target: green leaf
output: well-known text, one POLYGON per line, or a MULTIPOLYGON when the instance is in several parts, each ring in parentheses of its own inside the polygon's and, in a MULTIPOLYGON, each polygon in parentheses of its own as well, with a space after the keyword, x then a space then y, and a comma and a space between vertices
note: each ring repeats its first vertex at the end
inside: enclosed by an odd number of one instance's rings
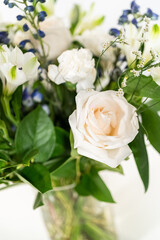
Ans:
POLYGON ((55 127, 56 141, 55 147, 51 156, 51 158, 53 158, 58 157, 63 155, 65 156, 69 156, 70 149, 69 136, 68 132, 63 129, 59 127, 55 127))
POLYGON ((0 158, 0 168, 2 168, 6 166, 7 166, 7 164, 6 160, 0 158))
POLYGON ((137 96, 146 97, 150 98, 155 99, 159 98, 160 100, 160 86, 156 84, 152 77, 150 76, 146 77, 148 76, 141 75, 140 77, 133 77, 128 78, 127 82, 127 86, 123 89, 125 93, 130 94, 132 94, 134 90, 135 92, 134 94, 137 96))
POLYGON ((44 164, 49 171, 49 172, 53 172, 54 171, 58 168, 66 161, 66 157, 59 157, 52 159, 45 162, 44 163, 44 164))
POLYGON ((26 116, 21 122, 18 127, 16 134, 15 140, 15 144, 16 150, 19 155, 23 157, 29 151, 37 149, 38 153, 35 157, 35 161, 38 162, 42 162, 46 161, 50 158, 52 153, 55 146, 55 132, 54 127, 52 122, 45 112, 43 111, 41 107, 39 107, 33 111, 26 116))
POLYGON ((139 132, 133 142, 132 141, 129 145, 133 153, 136 164, 141 178, 144 185, 145 191, 147 191, 149 183, 149 168, 148 157, 146 147, 144 140, 144 134, 141 126, 140 125, 139 132))
POLYGON ((73 34, 76 27, 79 21, 80 15, 80 6, 76 4, 73 8, 70 14, 71 25, 70 30, 72 34, 73 34))
POLYGON ((74 148, 74 139, 72 131, 70 131, 70 138, 71 152, 71 156, 74 157, 78 156, 77 150, 74 148))
POLYGON ((19 86, 14 93, 12 97, 12 106, 15 114, 16 120, 20 120, 21 111, 22 95, 22 86, 19 86))
POLYGON ((38 150, 34 149, 26 153, 25 157, 24 155, 22 162, 23 160, 23 163, 28 164, 30 164, 30 161, 34 159, 34 157, 38 154, 38 150))
POLYGON ((31 166, 23 168, 23 169, 18 172, 18 175, 21 180, 25 182, 27 181, 28 182, 42 193, 44 193, 52 189, 50 174, 46 167, 45 167, 41 164, 35 163, 37 164, 32 164, 31 166))
POLYGON ((141 114, 142 116, 142 122, 148 138, 153 147, 160 153, 160 118, 156 112, 151 108, 147 108, 147 106, 141 114))
POLYGON ((72 158, 70 158, 66 161, 58 168, 54 171, 53 170, 52 176, 58 178, 75 178, 76 176, 76 161, 75 159, 71 157, 72 158))
POLYGON ((43 194, 42 194, 39 192, 38 191, 34 204, 33 209, 38 209, 36 208, 40 207, 44 205, 43 198, 43 194))
POLYGON ((114 201, 109 190, 106 185, 102 180, 98 174, 97 172, 92 170, 89 174, 83 175, 81 180, 79 184, 75 187, 75 189, 78 193, 80 195, 84 196, 91 195, 97 199, 101 201, 114 203, 114 201))

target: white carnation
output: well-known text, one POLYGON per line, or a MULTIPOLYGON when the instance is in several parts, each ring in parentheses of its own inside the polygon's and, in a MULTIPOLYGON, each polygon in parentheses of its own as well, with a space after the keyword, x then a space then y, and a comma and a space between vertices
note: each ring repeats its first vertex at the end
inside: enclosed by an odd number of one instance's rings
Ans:
POLYGON ((58 57, 58 61, 59 65, 58 67, 55 65, 50 65, 48 70, 48 74, 49 78, 57 84, 60 84, 66 82, 70 82, 74 84, 76 84, 77 92, 81 90, 82 89, 94 88, 93 84, 95 80, 96 76, 95 62, 90 51, 87 49, 83 49, 77 50, 79 49, 74 49, 72 50, 68 50, 63 53, 58 57))

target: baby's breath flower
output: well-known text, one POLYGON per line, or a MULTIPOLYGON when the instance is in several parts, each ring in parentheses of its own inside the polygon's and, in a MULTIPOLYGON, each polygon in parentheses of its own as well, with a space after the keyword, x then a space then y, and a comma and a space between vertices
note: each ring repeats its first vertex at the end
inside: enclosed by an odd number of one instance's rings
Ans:
POLYGON ((124 77, 123 82, 122 80, 121 87, 123 88, 127 86, 127 77, 124 77))
POLYGON ((139 76, 141 71, 139 70, 137 71, 135 69, 131 70, 131 71, 135 77, 138 77, 139 76))
POLYGON ((119 88, 116 94, 118 97, 122 98, 124 96, 124 92, 122 88, 119 88))

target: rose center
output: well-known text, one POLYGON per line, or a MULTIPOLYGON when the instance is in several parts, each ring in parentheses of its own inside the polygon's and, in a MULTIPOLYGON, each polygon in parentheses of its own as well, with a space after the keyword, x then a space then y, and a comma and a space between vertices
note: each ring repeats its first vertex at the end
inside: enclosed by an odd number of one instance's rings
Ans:
POLYGON ((115 112, 109 111, 108 109, 104 108, 98 108, 94 110, 94 115, 97 123, 97 127, 98 127, 101 133, 100 134, 108 135, 112 135, 112 133, 115 128, 117 124, 117 118, 115 112))

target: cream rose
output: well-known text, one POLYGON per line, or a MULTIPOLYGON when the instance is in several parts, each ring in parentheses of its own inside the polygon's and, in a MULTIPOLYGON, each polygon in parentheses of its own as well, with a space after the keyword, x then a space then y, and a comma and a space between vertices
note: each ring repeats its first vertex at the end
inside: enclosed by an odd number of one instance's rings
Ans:
POLYGON ((57 84, 60 84, 66 82, 70 82, 74 84, 76 84, 77 92, 78 92, 83 89, 94 88, 93 84, 96 78, 96 74, 95 63, 94 59, 92 57, 92 53, 87 49, 82 49, 84 48, 77 50, 79 49, 68 50, 66 51, 58 57, 58 61, 59 65, 58 67, 55 65, 50 65, 48 69, 48 74, 49 78, 57 84))
POLYGON ((79 154, 90 158, 106 164, 111 167, 117 167, 123 159, 124 160, 131 152, 128 143, 132 142, 138 132, 138 121, 135 107, 128 103, 126 99, 118 96, 116 91, 110 91, 99 92, 92 90, 88 91, 80 91, 76 97, 76 102, 77 108, 72 114, 69 118, 69 122, 74 136, 74 148, 76 148, 79 154))

